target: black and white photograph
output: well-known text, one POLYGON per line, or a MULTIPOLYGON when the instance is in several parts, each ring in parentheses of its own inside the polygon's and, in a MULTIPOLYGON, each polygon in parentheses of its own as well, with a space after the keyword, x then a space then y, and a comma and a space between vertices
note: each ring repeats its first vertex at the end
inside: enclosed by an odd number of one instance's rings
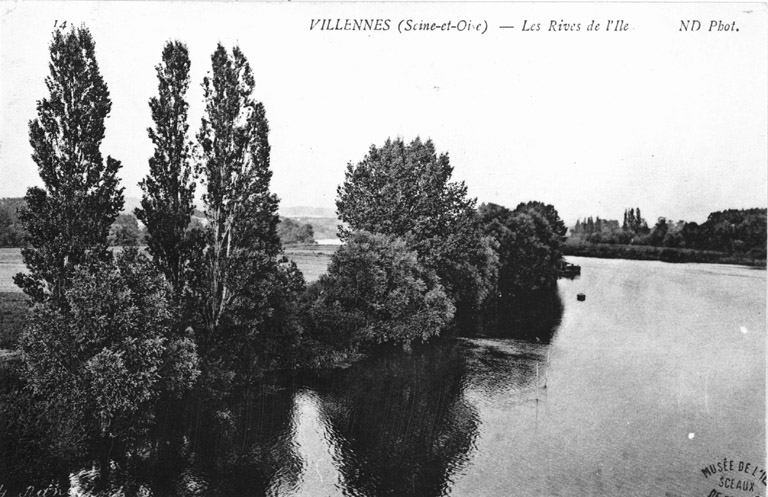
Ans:
POLYGON ((768 190, 768 7, 765 3, 643 2, 338 1, 0 1, 0 497, 338 497, 766 497, 766 262, 768 190))

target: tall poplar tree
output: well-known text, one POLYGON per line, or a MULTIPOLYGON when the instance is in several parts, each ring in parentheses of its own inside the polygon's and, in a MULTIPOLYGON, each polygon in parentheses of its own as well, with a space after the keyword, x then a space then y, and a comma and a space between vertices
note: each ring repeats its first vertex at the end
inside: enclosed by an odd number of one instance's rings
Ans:
POLYGON ((176 299, 182 294, 185 282, 185 272, 188 268, 191 246, 187 236, 187 231, 194 208, 194 197, 195 187, 192 177, 191 159, 192 147, 187 135, 189 127, 187 121, 188 106, 186 95, 189 85, 190 63, 187 46, 178 41, 167 42, 163 50, 161 63, 156 67, 158 82, 158 95, 148 101, 155 126, 147 131, 155 147, 154 155, 149 160, 150 174, 139 184, 144 192, 140 207, 135 210, 136 217, 147 226, 147 247, 156 264, 172 285, 176 299))
POLYGON ((253 98, 254 78, 249 63, 239 47, 234 47, 230 55, 220 43, 212 56, 212 72, 203 82, 205 110, 198 138, 202 153, 198 171, 205 186, 203 198, 208 225, 208 241, 201 276, 197 283, 203 329, 196 333, 201 354, 204 359, 225 359, 236 348, 239 354, 259 332, 270 310, 270 299, 274 292, 278 270, 277 257, 282 250, 277 232, 278 216, 278 199, 270 190, 270 147, 268 141, 268 126, 264 106, 253 98))
POLYGON ((44 186, 29 188, 25 197, 28 206, 20 211, 20 218, 28 233, 28 246, 22 250, 23 259, 29 270, 29 274, 19 273, 14 278, 15 283, 37 301, 53 300, 60 303, 77 266, 91 260, 109 260, 108 241, 109 229, 124 205, 123 189, 118 187, 117 173, 122 164, 111 157, 104 161, 99 148, 106 132, 104 122, 111 109, 109 93, 95 58, 95 44, 88 29, 83 26, 65 31, 55 30, 50 47, 50 74, 45 81, 50 95, 37 102, 38 117, 29 123, 29 134, 35 162, 44 186))

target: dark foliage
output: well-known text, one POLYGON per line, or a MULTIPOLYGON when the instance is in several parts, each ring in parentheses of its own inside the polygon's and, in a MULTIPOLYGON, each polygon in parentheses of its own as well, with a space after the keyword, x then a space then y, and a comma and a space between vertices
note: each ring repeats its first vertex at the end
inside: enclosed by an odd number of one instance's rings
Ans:
POLYGON ((468 369, 457 345, 437 343, 407 355, 372 357, 339 374, 333 383, 318 386, 321 414, 329 432, 338 445, 337 462, 345 492, 350 495, 393 496, 414 496, 425 497, 445 495, 446 486, 468 461, 478 432, 479 420, 473 406, 463 398, 463 393, 468 369))
POLYGON ((520 203, 514 211, 495 204, 482 204, 479 209, 479 214, 486 235, 494 239, 499 262, 498 279, 495 296, 502 301, 517 298, 534 291, 553 288, 556 283, 562 260, 561 246, 565 228, 553 206, 538 202, 520 203))
POLYGON ((55 426, 71 447, 89 448, 100 454, 101 477, 108 478, 110 457, 123 458, 134 442, 148 428, 153 412, 152 405, 161 392, 179 393, 189 389, 199 373, 195 346, 191 338, 178 333, 172 325, 170 289, 149 262, 134 249, 126 249, 111 263, 99 263, 78 269, 63 297, 65 306, 56 305, 52 302, 40 303, 33 307, 21 339, 25 376, 39 404, 51 419, 59 420, 55 426))
POLYGON ((326 275, 322 276, 305 298, 305 303, 308 338, 339 351, 354 351, 359 348, 381 343, 393 343, 409 349, 413 341, 422 342, 440 333, 453 317, 454 308, 433 271, 422 266, 416 253, 408 249, 404 241, 384 235, 365 232, 356 232, 347 234, 347 243, 334 254, 326 275))
POLYGON ((386 141, 382 147, 371 146, 365 158, 356 165, 348 164, 344 183, 338 187, 336 203, 339 219, 347 225, 339 228, 340 237, 346 239, 352 231, 361 230, 402 238, 410 249, 416 252, 422 264, 437 274, 460 313, 477 309, 493 286, 496 262, 488 240, 483 237, 475 210, 475 200, 468 197, 465 183, 450 181, 453 170, 447 154, 437 154, 431 140, 424 142, 417 138, 408 144, 399 139, 386 141))
POLYGON ((742 259, 765 259, 768 222, 766 218, 766 209, 733 209, 711 213, 703 224, 681 221, 673 222, 663 217, 658 218, 656 224, 649 230, 638 208, 625 211, 625 218, 621 229, 617 228, 619 222, 588 218, 583 221, 578 221, 572 231, 569 245, 573 247, 584 244, 613 244, 658 247, 673 249, 691 249, 687 252, 667 251, 665 258, 669 260, 689 261, 694 260, 704 261, 714 259, 701 253, 696 257, 692 256, 690 250, 717 252, 742 259))
POLYGON ((270 192, 270 148, 268 140, 269 129, 263 104, 253 99, 254 79, 249 62, 237 46, 230 55, 220 44, 211 57, 212 73, 204 79, 205 112, 198 135, 202 158, 197 170, 205 186, 204 201, 207 224, 190 234, 201 249, 191 262, 194 269, 189 279, 197 322, 195 334, 203 364, 204 388, 211 392, 226 392, 237 374, 244 378, 257 373, 262 365, 258 354, 266 336, 298 334, 288 310, 292 304, 281 299, 293 299, 303 287, 303 279, 295 267, 278 261, 282 249, 277 232, 278 198, 270 192))
POLYGON ((174 41, 166 44, 163 50, 161 63, 155 67, 158 81, 158 95, 149 101, 154 127, 147 130, 155 148, 154 156, 149 159, 150 173, 140 184, 144 192, 140 208, 136 208, 136 216, 146 226, 147 232, 146 242, 148 250, 157 266, 170 282, 177 300, 181 297, 185 287, 186 276, 189 271, 190 251, 196 248, 187 233, 194 207, 194 186, 191 163, 192 147, 187 135, 188 130, 186 93, 189 87, 189 76, 190 62, 187 48, 182 42, 174 41))
POLYGON ((104 122, 111 109, 108 88, 102 78, 95 57, 95 45, 87 28, 79 27, 66 32, 56 29, 50 47, 50 75, 45 79, 50 96, 37 102, 38 118, 30 122, 29 133, 33 154, 44 188, 30 187, 25 198, 27 205, 18 214, 28 234, 29 247, 22 250, 24 261, 31 272, 18 274, 13 281, 39 303, 49 297, 61 301, 76 267, 90 260, 109 260, 108 237, 110 227, 123 207, 123 194, 116 177, 121 164, 110 157, 104 162, 99 148, 104 137, 104 122))

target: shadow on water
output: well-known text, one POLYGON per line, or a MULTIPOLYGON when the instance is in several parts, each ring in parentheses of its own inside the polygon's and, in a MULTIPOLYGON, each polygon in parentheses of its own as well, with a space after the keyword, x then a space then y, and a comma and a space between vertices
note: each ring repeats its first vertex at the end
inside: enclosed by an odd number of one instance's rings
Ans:
MULTIPOLYGON (((463 328, 463 338, 444 338, 414 349, 410 354, 392 351, 378 353, 348 368, 306 378, 302 381, 316 393, 318 411, 333 451, 346 495, 375 496, 438 496, 447 494, 473 454, 480 427, 478 398, 491 398, 500 393, 512 403, 540 401, 546 393, 545 372, 550 341, 562 319, 563 304, 556 290, 521 301, 500 305, 477 320, 475 329, 463 328)), ((272 495, 278 487, 282 492, 300 488, 307 462, 301 459, 296 435, 297 411, 295 383, 289 379, 276 374, 241 390, 224 403, 190 399, 166 401, 158 412, 156 427, 145 447, 127 460, 119 461, 113 473, 115 490, 125 482, 124 495, 139 495, 149 490, 153 495, 190 496, 272 495)), ((87 469, 75 473, 70 481, 86 495, 92 490, 96 475, 87 469)))
POLYGON ((539 291, 523 297, 503 301, 499 300, 487 306, 480 314, 474 326, 462 326, 461 335, 467 337, 478 337, 511 338, 546 344, 551 341, 562 320, 564 306, 557 287, 551 289, 539 291))
POLYGON ((472 451, 479 424, 477 412, 463 397, 466 367, 459 345, 452 341, 417 349, 411 354, 393 354, 368 359, 339 374, 326 378, 315 386, 319 396, 320 412, 336 451, 336 457, 346 494, 360 496, 407 495, 430 496, 444 495, 451 486, 452 478, 466 463, 472 451))
MULTIPOLYGON (((191 400, 195 408, 182 410, 180 401, 163 407, 153 440, 147 448, 148 458, 136 457, 127 468, 119 468, 115 475, 118 481, 128 481, 125 495, 142 495, 142 487, 151 490, 153 495, 172 496, 202 496, 269 495, 271 487, 277 484, 284 488, 291 488, 298 483, 302 469, 302 462, 295 447, 294 404, 294 390, 291 383, 283 379, 273 378, 254 384, 238 392, 228 402, 218 403, 191 400)), ((75 474, 74 483, 87 492, 91 490, 94 477, 88 470, 75 474)))

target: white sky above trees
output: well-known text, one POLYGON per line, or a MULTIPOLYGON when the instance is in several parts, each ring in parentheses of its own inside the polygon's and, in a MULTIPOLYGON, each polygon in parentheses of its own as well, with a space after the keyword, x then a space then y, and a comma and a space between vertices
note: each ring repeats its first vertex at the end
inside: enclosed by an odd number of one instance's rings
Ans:
POLYGON ((196 134, 202 113, 202 78, 210 68, 210 55, 219 41, 229 48, 238 43, 255 70, 256 98, 264 102, 271 128, 273 189, 284 206, 332 207, 347 162, 361 160, 371 144, 380 145, 390 136, 433 138, 437 149, 449 153, 456 180, 464 180, 477 202, 493 202, 513 207, 520 201, 539 200, 554 204, 568 225, 589 214, 620 220, 626 207, 639 206, 651 225, 657 216, 703 222, 709 212, 729 208, 765 207, 768 195, 768 34, 765 4, 629 4, 377 3, 77 2, 0 2, 0 11, 0 197, 22 196, 29 185, 40 184, 28 141, 28 121, 36 117, 35 101, 46 96, 48 49, 54 22, 86 23, 95 38, 97 58, 114 102, 101 151, 121 160, 126 197, 141 197, 137 184, 147 172, 152 146, 145 129, 152 124, 147 100, 157 92, 154 67, 167 40, 178 39, 188 44, 191 59, 190 132, 196 134), (401 20, 488 20, 489 33, 396 33, 396 22, 401 20), (387 32, 309 31, 312 18, 390 18, 393 27, 387 32), (626 33, 585 32, 590 20, 624 19, 632 28, 626 33), (711 19, 736 20, 739 33, 706 33, 711 19), (545 32, 551 19, 582 23, 578 33, 545 32), (680 33, 681 18, 702 20, 701 33, 680 33), (523 21, 543 23, 541 33, 520 32, 523 21), (514 25, 514 30, 500 30, 499 25, 514 25))

